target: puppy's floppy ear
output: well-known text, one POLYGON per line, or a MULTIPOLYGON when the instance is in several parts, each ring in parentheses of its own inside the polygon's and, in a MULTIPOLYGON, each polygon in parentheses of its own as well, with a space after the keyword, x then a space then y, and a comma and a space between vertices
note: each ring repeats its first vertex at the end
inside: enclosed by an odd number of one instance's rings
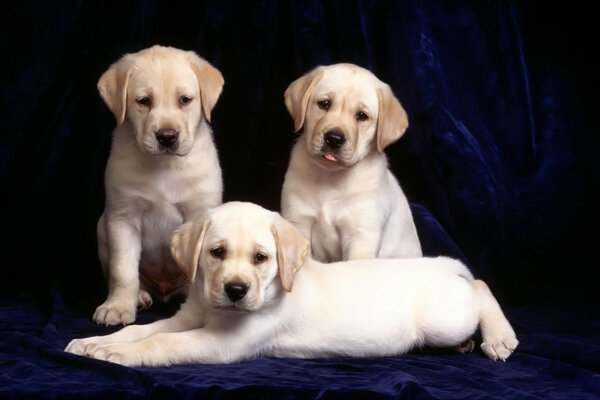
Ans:
POLYGON ((134 62, 134 55, 127 54, 110 66, 108 70, 101 76, 97 84, 98 89, 101 97, 115 116, 118 125, 124 122, 126 112, 127 90, 129 80, 134 62))
POLYGON ((289 85, 284 94, 285 105, 289 113, 292 117, 294 121, 294 129, 296 133, 303 127, 308 102, 312 93, 312 90, 316 84, 321 78, 324 72, 321 67, 317 67, 317 68, 304 75, 293 82, 289 85))
POLYGON ((292 289, 293 281, 295 275, 305 262, 310 250, 310 246, 308 241, 301 232, 278 214, 276 214, 276 219, 271 229, 276 245, 278 268, 281 282, 284 289, 289 293, 292 289))
POLYGON ((188 222, 179 227, 174 233, 171 240, 171 254, 178 265, 190 279, 190 282, 193 282, 195 278, 202 244, 207 230, 210 225, 210 219, 203 222, 199 221, 200 220, 188 222))
POLYGON ((205 60, 201 58, 192 51, 188 52, 187 51, 188 59, 199 83, 199 87, 202 109, 204 116, 209 123, 211 122, 211 113, 217 102, 223 89, 224 79, 220 71, 205 60))
POLYGON ((394 95, 390 87, 386 84, 381 88, 377 88, 377 94, 379 106, 378 114, 376 140, 377 151, 380 153, 389 145, 399 139, 404 133, 409 125, 407 115, 405 111, 398 100, 394 95))

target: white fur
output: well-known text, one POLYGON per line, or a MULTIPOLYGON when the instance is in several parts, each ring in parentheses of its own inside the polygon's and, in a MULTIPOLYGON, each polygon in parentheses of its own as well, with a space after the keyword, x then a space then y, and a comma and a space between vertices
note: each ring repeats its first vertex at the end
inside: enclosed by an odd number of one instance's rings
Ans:
MULTIPOLYGON (((148 307, 152 301, 151 294, 164 300, 176 289, 186 291, 186 277, 177 277, 182 273, 169 253, 169 241, 176 227, 203 214, 207 208, 218 206, 222 200, 222 184, 221 171, 210 128, 201 108, 201 89, 203 76, 192 69, 193 62, 214 72, 218 81, 220 73, 194 54, 176 49, 156 46, 131 55, 127 55, 111 67, 100 80, 99 87, 103 97, 116 116, 118 124, 113 134, 113 141, 105 175, 106 205, 97 227, 99 256, 108 284, 109 291, 106 301, 96 309, 93 318, 97 323, 109 325, 132 323, 135 319, 136 307, 148 307), (178 144, 171 149, 160 148, 155 133, 162 128, 176 129, 179 133, 178 144), (123 116, 124 120, 119 121, 119 97, 124 89, 128 95, 123 116), (149 108, 135 102, 140 96, 150 96, 153 105, 149 108), (182 93, 194 99, 184 107, 177 101, 182 93), (153 281, 140 282, 140 275, 150 276, 153 281), (122 80, 117 81, 114 77, 119 74, 122 80)), ((222 79, 216 86, 216 98, 221 91, 222 79)))
MULTIPOLYGON (((186 302, 175 316, 147 325, 127 327, 112 335, 72 340, 65 351, 131 366, 157 366, 186 363, 229 363, 260 356, 309 358, 335 356, 393 356, 421 346, 455 347, 469 338, 480 324, 484 341, 482 349, 488 358, 506 360, 518 344, 515 334, 484 282, 473 279, 467 268, 458 261, 443 257, 435 258, 361 260, 324 264, 306 258, 307 240, 278 214, 249 203, 228 203, 209 211, 205 234, 193 236, 200 247, 190 246, 198 264, 198 274, 186 302), (246 283, 250 288, 244 300, 232 303, 223 293, 225 284, 233 280, 246 283), (288 293, 284 288, 285 265, 294 265, 295 260, 301 266, 288 293), (217 259, 209 253, 217 246, 226 248, 225 258, 217 259), (257 250, 269 258, 261 264, 253 261, 257 250)), ((180 228, 176 235, 190 237, 185 232, 198 231, 201 220, 180 228)), ((183 240, 175 240, 174 253, 183 252, 183 240)))
POLYGON ((313 258, 325 262, 359 259, 420 257, 422 251, 408 202, 397 180, 389 170, 386 157, 377 146, 378 135, 385 135, 385 144, 391 143, 403 134, 408 124, 404 111, 388 87, 368 71, 350 64, 339 64, 331 66, 320 67, 291 84, 286 93, 286 106, 296 121, 296 129, 303 129, 302 135, 294 145, 282 190, 281 213, 311 240, 313 258), (333 129, 345 134, 347 141, 336 155, 337 162, 326 161, 323 154, 330 153, 325 147, 324 135, 333 129), (332 103, 328 110, 322 110, 317 103, 325 98, 332 103), (370 118, 365 121, 358 121, 355 114, 360 111, 365 112, 370 118), (380 108, 387 102, 394 105, 386 116, 380 108), (306 107, 298 106, 305 92, 306 107), (387 130, 382 129, 380 118, 386 119, 387 130), (382 93, 383 100, 378 100, 377 89, 382 93), (313 86, 305 89, 312 78, 313 86))

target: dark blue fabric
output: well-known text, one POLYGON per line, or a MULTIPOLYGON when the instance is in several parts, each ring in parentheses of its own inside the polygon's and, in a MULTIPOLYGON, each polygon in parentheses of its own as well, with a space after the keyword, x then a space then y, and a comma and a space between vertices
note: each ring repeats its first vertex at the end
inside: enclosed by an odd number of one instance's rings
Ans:
MULTIPOLYGON (((65 353, 61 350, 72 337, 111 333, 115 328, 97 327, 90 322, 89 313, 74 312, 64 303, 59 291, 55 290, 47 297, 34 300, 25 297, 0 304, 0 356, 2 371, 0 378, 0 398, 99 398, 150 398, 155 399, 206 398, 308 398, 331 399, 361 398, 378 399, 455 399, 459 398, 584 399, 598 396, 600 365, 598 307, 586 307, 575 311, 561 307, 543 307, 527 305, 511 309, 508 315, 518 331, 521 344, 517 352, 505 363, 489 361, 480 351, 466 355, 429 351, 390 358, 302 360, 284 359, 258 359, 231 365, 187 365, 164 368, 129 368, 65 353), (44 303, 44 307, 36 307, 31 304, 44 303)), ((155 312, 141 314, 140 323, 165 315, 155 312)))
MULTIPOLYGON (((0 48, 3 59, 0 77, 0 223, 3 233, 0 248, 0 397, 5 398, 322 398, 600 398, 600 319, 594 250, 599 222, 599 140, 594 93, 599 86, 594 13, 583 3, 469 0, 445 2, 435 1, 163 1, 97 2, 92 1, 14 2, 3 5, 0 48), (350 61, 368 68, 390 84, 409 114, 411 125, 405 137, 387 149, 391 167, 409 196, 425 254, 458 256, 493 287, 522 343, 507 363, 492 363, 478 352, 464 356, 431 351, 390 358, 307 360, 260 359, 227 366, 186 366, 130 369, 66 354, 61 351, 71 338, 107 333, 115 329, 94 326, 89 317, 107 292, 96 257, 95 223, 103 208, 103 176, 114 119, 95 91, 98 77, 119 56, 157 43, 195 50, 221 70, 227 83, 211 119, 225 177, 225 200, 248 200, 278 210, 280 190, 294 134, 282 100, 282 93, 291 81, 316 65, 350 61)), ((169 315, 177 306, 171 305, 140 314, 140 323, 169 315)))

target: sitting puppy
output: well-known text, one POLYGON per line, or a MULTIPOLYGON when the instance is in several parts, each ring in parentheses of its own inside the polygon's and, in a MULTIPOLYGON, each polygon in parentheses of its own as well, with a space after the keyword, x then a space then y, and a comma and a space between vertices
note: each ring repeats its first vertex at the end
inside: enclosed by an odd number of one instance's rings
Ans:
POLYGON ((221 171, 209 124, 211 112, 220 95, 224 81, 220 72, 194 53, 167 47, 154 46, 134 54, 127 54, 109 68, 101 77, 98 83, 99 94, 116 117, 117 122, 105 175, 106 201, 105 209, 97 224, 99 256, 108 284, 108 298, 95 311, 93 318, 97 323, 109 325, 132 323, 135 319, 136 307, 145 308, 153 302, 150 293, 165 300, 170 293, 187 285, 187 280, 172 258, 169 249, 170 238, 176 227, 203 214, 207 208, 218 206, 222 201, 222 184, 221 171))
POLYGON ((518 344, 514 332, 485 283, 473 279, 468 269, 458 261, 447 258, 375 259, 322 264, 309 258, 309 244, 303 235, 280 215, 250 203, 232 202, 210 210, 205 220, 186 223, 175 232, 172 242, 173 255, 192 281, 189 296, 175 316, 146 325, 133 325, 107 336, 72 340, 65 351, 130 366, 158 366, 186 363, 229 363, 261 356, 305 358, 339 356, 389 356, 401 354, 415 347, 428 346, 452 347, 464 343, 480 325, 483 338, 482 350, 492 360, 506 360, 518 344))
POLYGON ((383 149, 400 138, 408 126, 406 113, 387 85, 379 80, 369 71, 351 64, 337 64, 317 68, 290 84, 285 93, 285 104, 294 121, 295 130, 304 132, 293 148, 282 191, 281 211, 283 216, 310 238, 314 259, 325 262, 359 259, 417 257, 422 255, 420 244, 407 200, 398 182, 389 170, 383 149))

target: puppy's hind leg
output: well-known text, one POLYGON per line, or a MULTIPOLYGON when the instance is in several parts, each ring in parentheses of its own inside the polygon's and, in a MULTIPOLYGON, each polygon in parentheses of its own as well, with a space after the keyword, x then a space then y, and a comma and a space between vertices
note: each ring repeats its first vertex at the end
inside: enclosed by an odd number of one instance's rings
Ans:
POLYGON ((137 308, 140 312, 147 309, 153 304, 153 300, 146 285, 142 282, 140 282, 140 288, 138 292, 138 299, 137 308))
POLYGON ((472 338, 468 338, 468 339, 459 345, 452 348, 452 350, 460 354, 465 354, 469 353, 473 351, 475 347, 475 342, 472 338))
POLYGON ((491 359, 495 361, 500 360, 505 361, 517 347, 519 342, 516 337, 515 332, 503 313, 497 301, 485 283, 480 280, 474 280, 471 283, 475 291, 480 307, 480 313, 479 324, 483 340, 481 347, 482 351, 491 359))

